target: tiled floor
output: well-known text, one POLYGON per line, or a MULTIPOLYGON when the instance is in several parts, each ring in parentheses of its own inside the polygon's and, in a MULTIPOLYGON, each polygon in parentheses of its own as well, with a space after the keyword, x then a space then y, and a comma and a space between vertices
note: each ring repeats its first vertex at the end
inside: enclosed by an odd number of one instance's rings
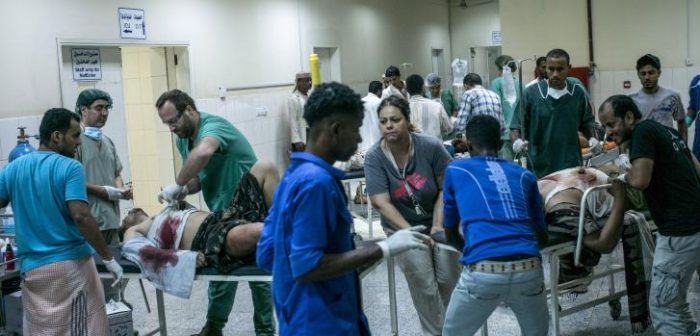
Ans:
MULTIPOLYGON (((627 310, 627 299, 622 298, 622 316, 616 321, 611 319, 608 305, 604 304, 561 319, 562 335, 600 335, 611 336, 631 334, 627 310)), ((207 283, 197 281, 190 299, 184 300, 166 295, 165 301, 169 335, 189 335, 199 331, 205 320, 207 301, 207 283)), ((363 280, 363 294, 365 309, 374 335, 391 335, 387 274, 386 264, 382 263, 363 280)), ((230 321, 225 330, 225 335, 254 335, 252 319, 252 303, 248 285, 240 284, 230 321)), ((406 282, 400 270, 396 267, 399 336, 421 335, 419 322, 411 301, 406 282)), ((157 315, 155 311, 150 314, 146 312, 137 282, 132 281, 127 288, 126 299, 135 305, 134 318, 134 327, 143 334, 157 326, 157 315)), ((514 316, 508 308, 501 306, 493 313, 488 322, 489 335, 520 335, 519 328, 514 316)), ((599 281, 593 283, 588 293, 573 300, 569 298, 562 298, 562 306, 567 306, 600 295, 604 295, 608 290, 607 281, 599 281)), ((695 274, 688 295, 688 300, 696 320, 700 319, 700 284, 695 274)), ((604 267, 612 261, 620 263, 620 248, 619 248, 610 258, 604 257, 599 268, 604 267)), ((153 287, 145 283, 151 306, 155 310, 155 297, 153 287)), ((357 231, 365 235, 367 231, 366 224, 358 222, 356 226, 357 231)), ((616 286, 625 286, 622 277, 617 275, 616 286)), ((380 234, 375 230, 375 236, 380 234)))

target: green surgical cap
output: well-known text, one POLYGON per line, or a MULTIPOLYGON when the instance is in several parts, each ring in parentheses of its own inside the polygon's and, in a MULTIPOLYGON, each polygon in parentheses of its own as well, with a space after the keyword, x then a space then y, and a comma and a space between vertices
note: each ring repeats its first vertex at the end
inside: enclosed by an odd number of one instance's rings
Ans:
POLYGON ((75 108, 75 112, 80 115, 81 113, 80 108, 83 106, 89 106, 95 101, 99 99, 107 100, 108 104, 108 107, 111 107, 113 102, 110 96, 107 92, 97 89, 88 89, 81 92, 78 97, 76 103, 75 108))

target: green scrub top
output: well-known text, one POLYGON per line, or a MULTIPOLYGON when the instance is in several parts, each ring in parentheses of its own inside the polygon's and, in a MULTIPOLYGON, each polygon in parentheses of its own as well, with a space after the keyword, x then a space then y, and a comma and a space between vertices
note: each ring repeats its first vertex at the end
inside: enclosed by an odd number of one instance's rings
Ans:
POLYGON ((445 110, 447 113, 450 118, 459 107, 459 103, 455 100, 453 95, 451 91, 449 90, 442 90, 441 95, 441 101, 445 110))
POLYGON ((501 140, 510 140, 510 126, 512 121, 514 108, 517 103, 517 99, 519 98, 519 80, 514 78, 514 86, 515 90, 516 100, 512 105, 505 99, 505 95, 503 85, 503 78, 502 76, 495 79, 494 80, 491 85, 491 91, 495 92, 500 98, 505 130, 502 133, 501 140))
POLYGON ((594 127, 595 121, 591 108, 587 92, 582 86, 567 77, 567 88, 568 93, 558 99, 553 98, 547 95, 548 81, 541 81, 525 89, 523 96, 516 104, 514 111, 518 111, 520 103, 524 104, 524 123, 521 119, 522 115, 516 114, 511 123, 511 128, 522 130, 521 125, 525 125, 525 134, 529 142, 528 149, 528 164, 538 178, 559 170, 574 167, 582 164, 581 152, 578 137, 578 131, 583 131, 594 127))
MULTIPOLYGON (((241 178, 255 163, 257 159, 252 147, 242 133, 229 122, 221 117, 202 112, 200 112, 200 123, 198 132, 191 147, 196 147, 203 137, 212 137, 219 141, 219 148, 212 156, 206 165, 198 174, 200 181, 203 198, 211 211, 221 210, 230 205, 233 195, 237 188, 241 178)), ((186 160, 190 152, 189 139, 176 138, 176 145, 183 159, 186 160)))

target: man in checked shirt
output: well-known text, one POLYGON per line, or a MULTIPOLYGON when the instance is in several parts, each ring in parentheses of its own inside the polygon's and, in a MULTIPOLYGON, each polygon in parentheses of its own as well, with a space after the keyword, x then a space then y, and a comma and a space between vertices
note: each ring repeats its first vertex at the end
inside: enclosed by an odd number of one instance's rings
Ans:
POLYGON ((463 83, 465 90, 460 103, 459 110, 454 126, 455 133, 464 133, 469 120, 478 115, 488 115, 494 117, 499 121, 502 133, 504 128, 501 104, 499 96, 494 92, 482 87, 482 79, 478 74, 470 73, 464 77, 463 83))

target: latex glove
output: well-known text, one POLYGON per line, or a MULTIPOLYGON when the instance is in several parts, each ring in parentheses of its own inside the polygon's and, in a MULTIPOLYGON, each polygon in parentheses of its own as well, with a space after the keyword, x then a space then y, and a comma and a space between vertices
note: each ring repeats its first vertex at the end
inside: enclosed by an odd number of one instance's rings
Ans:
POLYGON ((685 119, 685 123, 687 127, 690 127, 692 124, 694 120, 692 117, 688 116, 686 116, 685 119))
POLYGON ((427 236, 416 231, 426 230, 425 226, 416 226, 411 228, 401 229, 386 239, 377 243, 382 250, 384 258, 386 258, 400 254, 412 249, 416 249, 427 250, 428 246, 430 242, 430 238, 427 236))
POLYGON ((528 142, 521 139, 518 139, 513 142, 513 150, 516 154, 521 153, 525 151, 527 151, 528 146, 528 142))
POLYGON ((183 200, 188 194, 188 190, 186 186, 182 186, 177 184, 172 184, 163 189, 158 195, 158 199, 159 203, 177 201, 183 200))
POLYGON ((124 198, 123 194, 124 190, 115 187, 109 186, 103 186, 103 187, 108 195, 108 199, 113 201, 116 200, 122 199, 124 198))
POLYGON ((627 184, 626 175, 626 173, 622 174, 621 174, 616 177, 617 180, 619 180, 624 183, 627 184))
POLYGON ((602 152, 602 142, 601 142, 597 139, 595 137, 591 137, 588 141, 590 149, 590 152, 595 155, 596 155, 602 152))
POLYGON ((614 164, 625 171, 625 172, 630 170, 631 168, 631 163, 627 154, 621 154, 614 160, 614 164))
POLYGON ((121 280, 123 276, 123 270, 122 268, 114 258, 110 259, 112 260, 104 260, 105 267, 110 271, 115 279, 111 286, 113 287, 118 284, 121 280))

